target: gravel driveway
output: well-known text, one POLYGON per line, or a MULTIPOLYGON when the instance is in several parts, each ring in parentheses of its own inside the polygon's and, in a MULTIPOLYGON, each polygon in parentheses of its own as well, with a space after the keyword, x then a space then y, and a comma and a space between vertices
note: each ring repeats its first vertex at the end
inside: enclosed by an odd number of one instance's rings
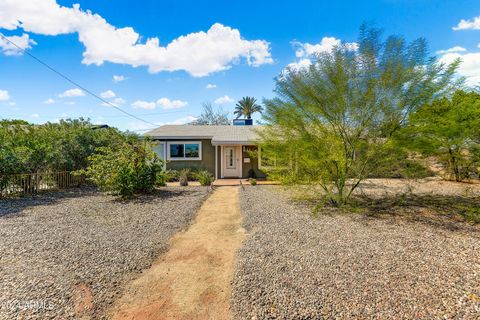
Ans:
POLYGON ((50 318, 64 319, 77 318, 82 315, 95 315, 96 319, 105 317, 104 310, 118 296, 126 282, 150 265, 154 258, 166 250, 169 240, 174 233, 188 226, 195 213, 209 193, 207 186, 206 187, 170 188, 157 194, 123 202, 91 190, 78 190, 44 195, 34 198, 0 201, 0 319, 25 318, 45 319, 50 318))
POLYGON ((321 318, 362 319, 368 318, 381 319, 480 319, 480 231, 451 230, 434 225, 389 217, 375 218, 357 214, 345 214, 321 215, 317 218, 312 218, 310 208, 289 201, 284 193, 274 186, 246 187, 241 196, 241 207, 245 216, 244 226, 249 234, 238 254, 238 263, 233 282, 232 308, 237 319, 317 319, 321 318))

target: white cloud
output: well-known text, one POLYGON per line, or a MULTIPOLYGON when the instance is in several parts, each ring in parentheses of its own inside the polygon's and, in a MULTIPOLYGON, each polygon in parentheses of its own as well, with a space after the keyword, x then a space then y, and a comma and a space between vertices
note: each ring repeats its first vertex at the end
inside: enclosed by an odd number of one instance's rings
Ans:
POLYGON ((191 116, 185 116, 187 117, 180 118, 175 120, 171 122, 165 123, 168 124, 177 125, 181 125, 193 122, 193 121, 197 120, 197 117, 191 116))
POLYGON ((34 118, 38 118, 41 116, 37 113, 35 113, 30 115, 32 116, 30 117, 34 118))
POLYGON ((65 91, 57 96, 61 97, 59 98, 64 98, 69 97, 67 98, 74 97, 78 97, 85 96, 85 94, 81 89, 75 88, 74 89, 70 89, 65 91))
POLYGON ((107 99, 113 98, 117 95, 111 90, 107 90, 107 91, 101 93, 100 95, 102 98, 107 99))
POLYGON ((28 1, 8 0, 1 0, 0 5, 0 28, 15 30, 21 27, 24 31, 44 35, 55 35, 77 33, 79 40, 85 47, 82 63, 101 65, 105 62, 128 64, 135 67, 140 66, 147 66, 150 72, 173 71, 183 70, 197 77, 205 76, 211 73, 229 69, 233 63, 237 63, 242 57, 250 66, 258 66, 272 62, 269 43, 264 40, 246 40, 241 37, 239 30, 217 23, 213 24, 208 31, 200 31, 181 36, 166 45, 160 45, 160 40, 156 37, 141 41, 141 36, 131 27, 118 28, 110 24, 100 15, 87 11, 81 10, 78 4, 68 7, 57 4, 55 0, 32 0, 28 1))
POLYGON ((312 63, 312 59, 318 54, 323 53, 327 53, 337 46, 344 45, 348 51, 354 51, 358 50, 358 44, 354 42, 348 43, 342 42, 341 40, 334 37, 323 37, 319 43, 315 44, 307 43, 303 43, 296 41, 292 42, 293 46, 297 48, 295 53, 297 60, 287 65, 283 72, 291 71, 292 72, 297 72, 301 70, 307 69, 312 63))
POLYGON ((453 27, 452 29, 456 31, 461 30, 469 30, 467 29, 476 30, 480 30, 480 16, 476 16, 478 17, 473 18, 473 20, 469 20, 461 19, 457 26, 453 27))
POLYGON ((214 84, 207 84, 206 87, 206 89, 212 89, 218 87, 214 84))
POLYGON ((460 46, 454 46, 454 47, 444 50, 440 50, 436 51, 436 54, 442 54, 458 52, 463 52, 467 51, 466 49, 460 46))
POLYGON ((457 71, 460 75, 466 77, 466 84, 472 86, 476 86, 480 85, 480 52, 470 52, 464 53, 454 52, 450 52, 441 56, 439 60, 444 63, 452 63, 455 59, 460 58, 462 61, 457 71))
POLYGON ((55 100, 51 98, 50 98, 46 100, 42 103, 47 104, 54 104, 55 102, 55 100))
POLYGON ((122 98, 120 97, 118 97, 114 99, 109 102, 112 103, 110 104, 104 102, 100 105, 104 106, 111 107, 111 105, 112 104, 116 106, 118 107, 124 104, 125 104, 126 101, 122 98))
POLYGON ((171 100, 168 98, 163 97, 158 100, 157 101, 157 105, 161 106, 164 109, 172 109, 181 108, 187 105, 188 103, 189 102, 178 100, 171 100))
POLYGON ((149 102, 140 100, 136 100, 138 101, 133 102, 131 106, 136 109, 155 109, 156 105, 155 102, 149 102))
POLYGON ((125 99, 121 98, 122 97, 118 97, 116 98, 111 102, 117 106, 123 105, 126 102, 125 99))
POLYGON ((12 101, 8 102, 8 105, 11 106, 15 106, 16 104, 16 102, 12 101))
POLYGON ((227 95, 220 97, 215 100, 214 103, 218 105, 228 104, 234 102, 234 99, 231 98, 227 95))
POLYGON ((286 70, 291 70, 289 71, 297 72, 301 70, 308 69, 308 68, 312 63, 312 61, 310 59, 306 58, 304 59, 302 59, 296 62, 293 62, 287 65, 286 70))
MULTIPOLYGON (((8 41, 0 37, 0 48, 3 54, 8 55, 22 55, 24 50, 31 48, 31 45, 35 45, 36 43, 34 40, 30 39, 29 35, 25 33, 20 36, 7 36, 0 34, 10 41, 8 41)), ((0 15, 1 17, 1 12, 0 15)))
POLYGON ((0 90, 0 101, 6 101, 10 100, 10 96, 8 91, 6 90, 0 90))
MULTIPOLYGON (((196 117, 189 115, 190 116, 183 117, 172 121, 164 122, 155 122, 155 124, 159 126, 166 125, 182 125, 190 123, 198 119, 196 117)), ((142 122, 133 122, 128 125, 128 129, 130 130, 137 131, 144 131, 153 130, 155 127, 146 123, 142 122)))
MULTIPOLYGON (((325 52, 330 52, 333 48, 342 44, 341 40, 334 37, 323 37, 320 43, 314 44, 297 42, 293 42, 294 45, 299 47, 296 51, 296 57, 298 58, 311 57, 317 54, 325 52)), ((351 43, 343 43, 348 50, 354 51, 358 49, 358 44, 353 42, 351 43)))
POLYGON ((67 105, 75 105, 75 101, 68 101, 63 104, 67 105))
POLYGON ((125 76, 121 75, 113 75, 113 82, 117 83, 120 82, 125 81, 127 78, 125 76))

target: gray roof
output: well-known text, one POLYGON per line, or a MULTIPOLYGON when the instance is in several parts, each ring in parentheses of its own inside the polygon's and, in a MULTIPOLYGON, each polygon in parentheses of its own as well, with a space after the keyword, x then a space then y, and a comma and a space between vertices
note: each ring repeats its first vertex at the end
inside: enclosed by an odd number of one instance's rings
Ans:
POLYGON ((258 142, 258 136, 256 132, 260 126, 243 126, 223 125, 219 126, 197 125, 163 125, 144 134, 156 139, 212 139, 212 144, 216 145, 225 144, 253 144, 258 142))

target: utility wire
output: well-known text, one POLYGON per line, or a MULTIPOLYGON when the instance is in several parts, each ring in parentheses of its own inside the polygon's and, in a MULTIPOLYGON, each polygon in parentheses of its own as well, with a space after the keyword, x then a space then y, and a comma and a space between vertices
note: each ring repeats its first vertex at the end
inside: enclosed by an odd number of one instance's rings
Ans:
POLYGON ((145 120, 120 108, 114 104, 102 98, 96 94, 79 84, 62 73, 58 71, 29 52, 22 48, 0 33, 0 37, 14 46, 19 49, 22 53, 26 54, 50 70, 66 80, 82 90, 83 90, 92 96, 109 105, 113 107, 119 111, 131 117, 158 128, 158 125, 154 123, 145 120))

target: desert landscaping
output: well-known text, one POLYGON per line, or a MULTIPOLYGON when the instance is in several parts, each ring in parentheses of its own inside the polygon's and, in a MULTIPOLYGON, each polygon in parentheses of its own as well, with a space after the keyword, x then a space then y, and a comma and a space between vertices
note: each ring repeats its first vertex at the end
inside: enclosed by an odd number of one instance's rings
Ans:
MULTIPOLYGON (((413 318, 456 318, 473 319, 480 316, 480 267, 479 226, 452 212, 444 212, 428 206, 429 202, 389 204, 389 212, 383 212, 374 204, 375 211, 347 213, 340 209, 324 208, 329 212, 316 212, 314 201, 303 188, 272 185, 246 186, 212 188, 199 186, 169 187, 133 200, 122 200, 101 194, 91 188, 76 189, 29 198, 6 200, 1 203, 0 233, 2 237, 1 260, 4 267, 0 271, 2 296, 10 307, 0 309, 0 319, 8 319, 16 315, 27 318, 104 318, 127 319, 136 314, 138 319, 221 319, 362 318, 379 317, 384 319, 413 318), (20 302, 45 303, 38 308, 26 308, 20 302), (201 207, 207 198, 217 210, 201 207), (236 205, 240 221, 232 220, 236 205), (231 242, 235 234, 241 235, 236 242, 231 242), (226 273, 220 277, 213 277, 221 270, 226 273), (220 218, 225 212, 227 220, 220 218)), ((357 193, 363 197, 382 198, 387 194, 438 197, 452 199, 459 205, 479 203, 480 185, 441 181, 437 179, 409 181, 394 179, 366 180, 357 193)))

